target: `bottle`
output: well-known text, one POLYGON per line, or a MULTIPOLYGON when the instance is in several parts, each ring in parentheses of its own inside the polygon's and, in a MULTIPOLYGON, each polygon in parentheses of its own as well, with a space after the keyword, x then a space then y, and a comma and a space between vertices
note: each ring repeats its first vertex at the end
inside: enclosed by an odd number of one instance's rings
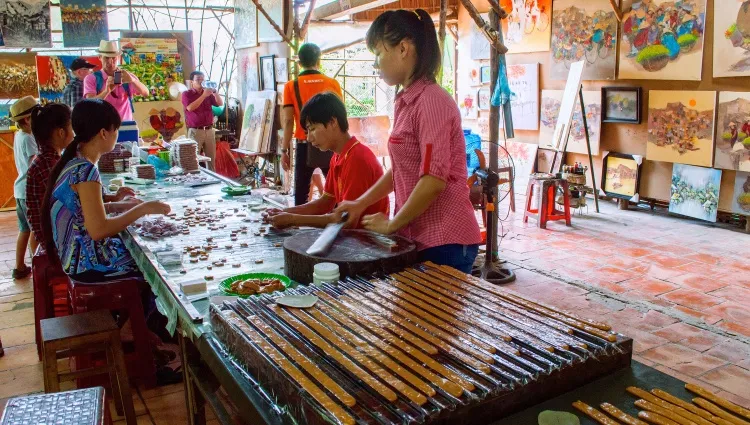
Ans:
POLYGON ((135 172, 136 166, 140 165, 140 150, 138 141, 131 142, 131 156, 129 160, 129 167, 131 171, 135 172))

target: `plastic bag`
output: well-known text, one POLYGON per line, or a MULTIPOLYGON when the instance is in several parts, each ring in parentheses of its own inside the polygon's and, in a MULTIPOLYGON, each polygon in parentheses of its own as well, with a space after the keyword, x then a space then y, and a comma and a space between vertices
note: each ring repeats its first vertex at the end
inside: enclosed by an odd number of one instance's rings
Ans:
POLYGON ((239 178, 240 174, 239 168, 230 150, 228 142, 219 142, 217 145, 215 160, 215 169, 217 173, 226 177, 233 179, 239 178))

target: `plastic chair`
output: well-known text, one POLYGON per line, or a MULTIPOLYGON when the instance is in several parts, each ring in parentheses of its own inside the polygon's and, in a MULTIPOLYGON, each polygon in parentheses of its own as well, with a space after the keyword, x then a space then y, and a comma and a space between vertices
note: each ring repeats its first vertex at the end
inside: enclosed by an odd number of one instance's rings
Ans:
POLYGON ((528 183, 526 195, 526 206, 524 213, 523 222, 527 223, 529 217, 535 217, 537 220, 538 227, 545 229, 548 221, 565 220, 567 226, 571 226, 570 201, 570 195, 567 180, 561 179, 538 179, 530 178, 528 183), (561 211, 556 209, 555 196, 558 188, 562 188, 563 198, 563 210, 561 211), (537 186, 540 186, 538 208, 532 208, 532 203, 534 191, 537 186))

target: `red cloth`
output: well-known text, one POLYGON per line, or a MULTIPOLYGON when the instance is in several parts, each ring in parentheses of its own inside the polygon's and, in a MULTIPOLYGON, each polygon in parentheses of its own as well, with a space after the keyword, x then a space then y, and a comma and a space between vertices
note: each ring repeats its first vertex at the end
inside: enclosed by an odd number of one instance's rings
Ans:
POLYGON ((235 179, 239 178, 240 174, 239 168, 230 150, 229 144, 228 142, 222 141, 217 144, 215 159, 215 170, 217 173, 229 178, 235 179))

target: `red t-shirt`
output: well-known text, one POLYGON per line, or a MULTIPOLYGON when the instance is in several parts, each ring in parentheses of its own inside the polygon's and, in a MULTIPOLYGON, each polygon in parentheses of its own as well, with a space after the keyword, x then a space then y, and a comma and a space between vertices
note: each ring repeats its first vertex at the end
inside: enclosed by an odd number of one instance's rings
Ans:
MULTIPOLYGON (((326 179, 324 191, 324 196, 333 197, 338 204, 344 201, 352 201, 357 199, 373 186, 383 175, 383 168, 372 151, 366 146, 361 143, 353 136, 343 149, 341 154, 334 154, 330 162, 330 167, 326 179)), ((385 197, 366 209, 363 216, 381 212, 388 215, 389 211, 389 199, 385 197)), ((358 222, 357 227, 360 227, 358 222)))

